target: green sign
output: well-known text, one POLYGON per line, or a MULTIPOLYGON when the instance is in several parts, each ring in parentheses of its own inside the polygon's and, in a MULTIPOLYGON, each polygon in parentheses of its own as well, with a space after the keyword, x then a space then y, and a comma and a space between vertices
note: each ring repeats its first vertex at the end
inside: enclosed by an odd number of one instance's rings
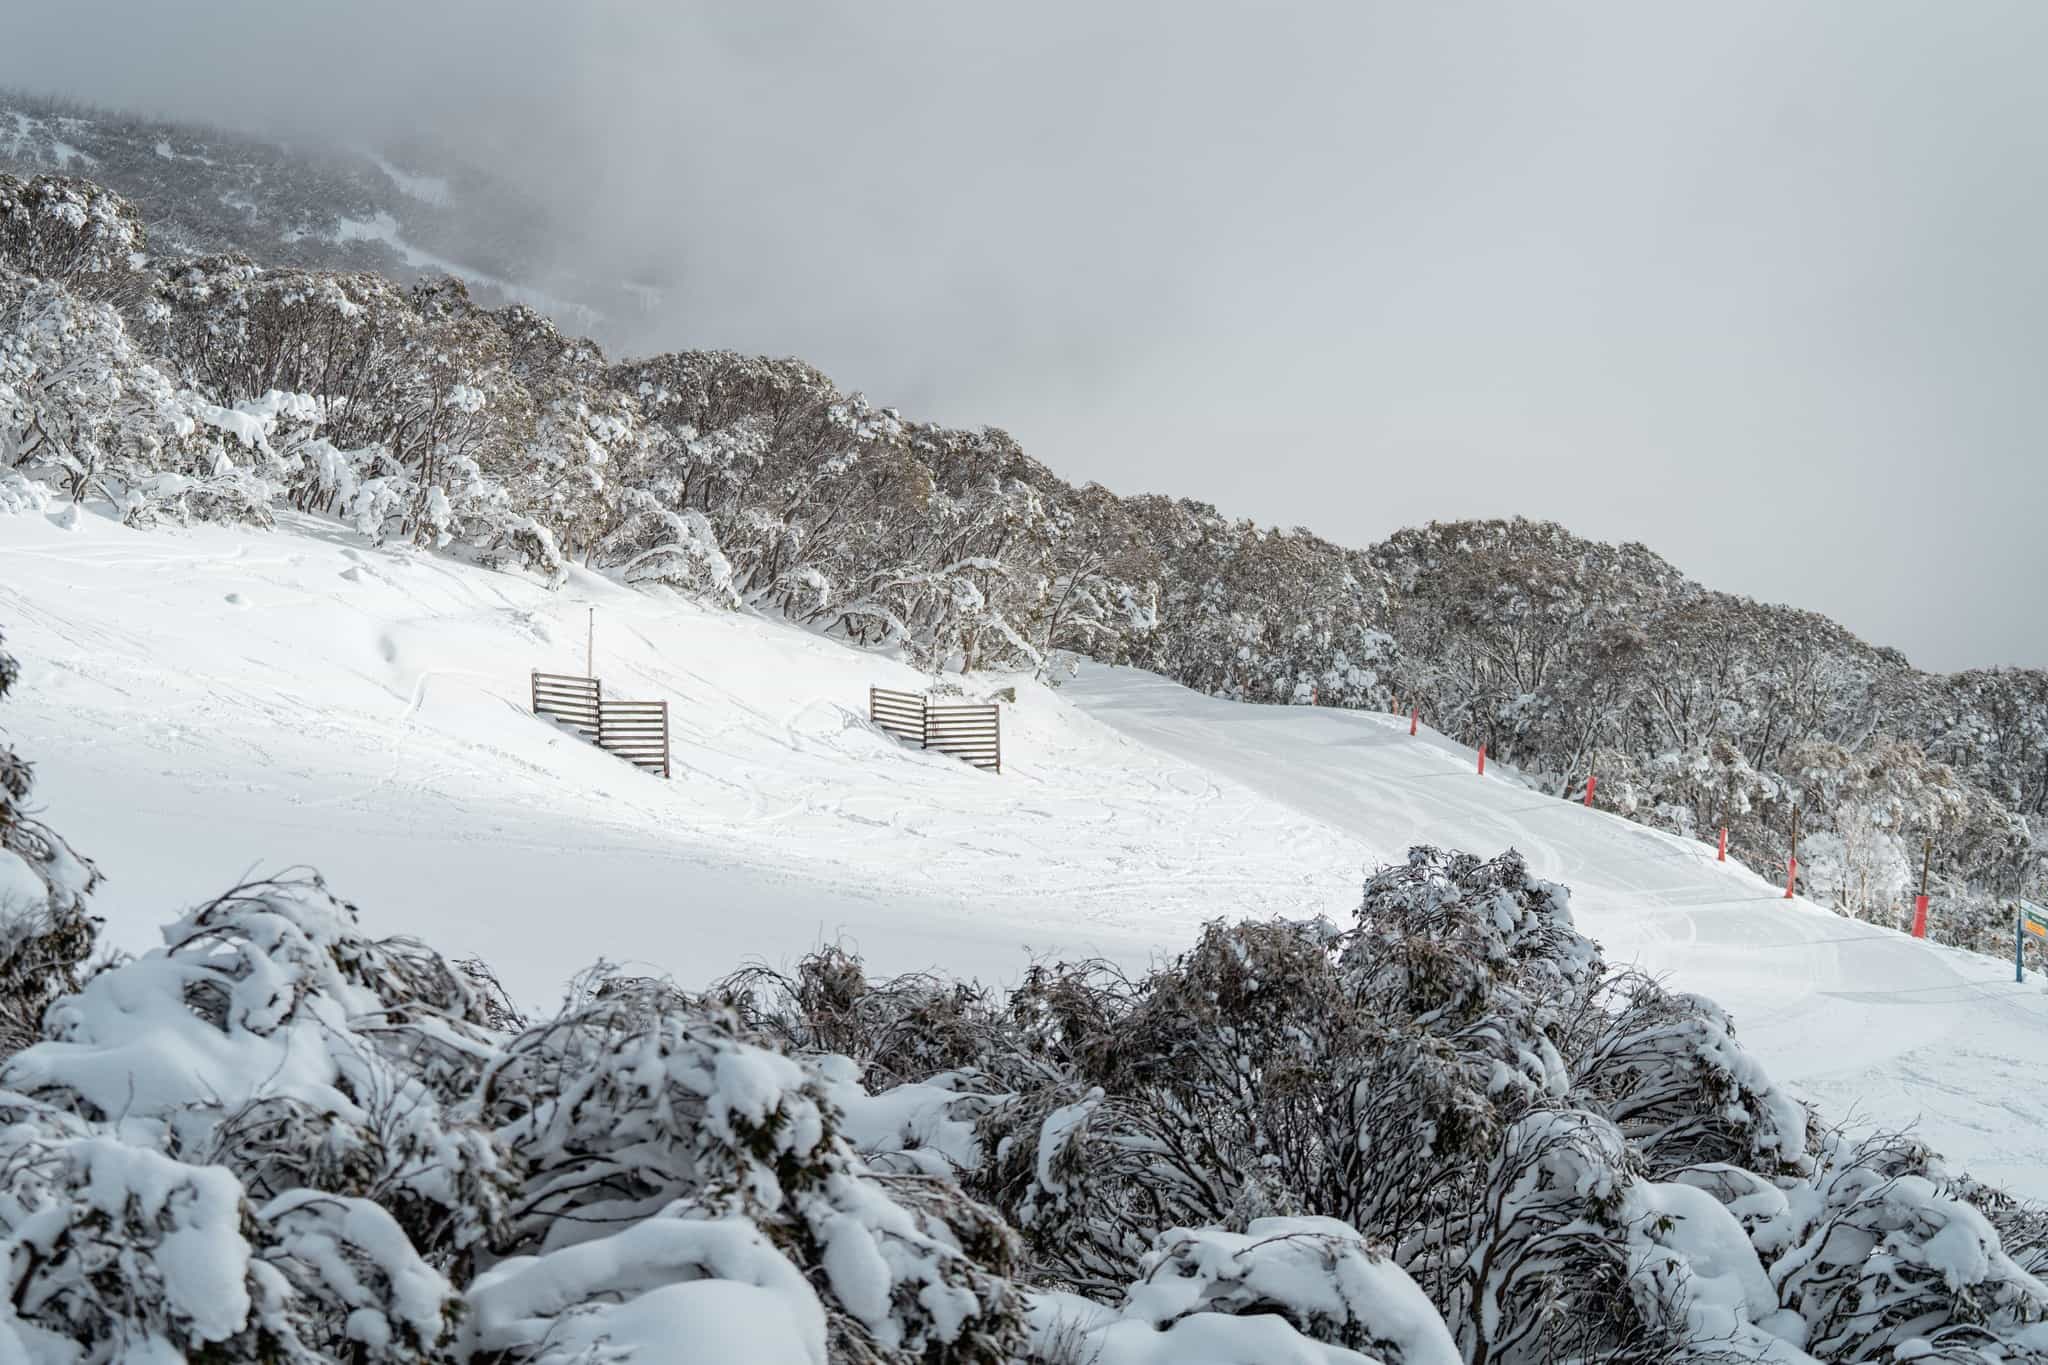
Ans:
POLYGON ((2016 908, 2015 931, 2015 981, 2024 982, 2024 950, 2026 938, 2030 936, 2048 941, 2048 912, 2028 901, 2020 900, 2016 908))
POLYGON ((2048 911, 2022 899, 2020 903, 2020 927, 2023 934, 2048 940, 2048 911))

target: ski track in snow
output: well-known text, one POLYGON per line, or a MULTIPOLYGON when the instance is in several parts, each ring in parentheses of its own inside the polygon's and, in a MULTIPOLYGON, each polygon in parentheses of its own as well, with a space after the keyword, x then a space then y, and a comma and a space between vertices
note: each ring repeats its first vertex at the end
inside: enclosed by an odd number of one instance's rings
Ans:
POLYGON ((315 865, 378 933, 416 933, 444 951, 491 961, 518 999, 545 1009, 570 975, 599 957, 697 984, 751 959, 785 964, 817 943, 843 938, 881 972, 928 968, 1010 982, 1034 953, 1102 954, 1133 968, 1186 945, 1202 920, 1221 915, 1349 916, 1364 871, 1420 843, 1523 852, 1535 873, 1571 886, 1575 915, 1608 952, 1728 1007, 1746 1045, 1832 1119, 1916 1130, 1964 1167, 2018 1192, 2048 1198, 2038 1136, 2047 1122, 2048 994, 2001 964, 1828 914, 1704 846, 1543 795, 1497 764, 1477 777, 1472 751, 1394 716, 1222 703, 1142 672, 1091 667, 1057 692, 1026 686, 1005 710, 1003 776, 899 746, 864 720, 868 685, 921 690, 915 671, 778 624, 635 592, 580 572, 560 591, 405 548, 369 548, 325 521, 285 517, 277 531, 124 529, 88 514, 69 532, 38 515, 0 518, 0 628, 24 675, 0 722, 38 767, 37 794, 53 823, 109 875, 95 903, 117 945, 146 948, 171 915, 257 871, 315 865), (597 670, 610 695, 670 701, 674 779, 649 778, 528 712, 528 671, 581 672, 587 606, 597 606, 597 670))

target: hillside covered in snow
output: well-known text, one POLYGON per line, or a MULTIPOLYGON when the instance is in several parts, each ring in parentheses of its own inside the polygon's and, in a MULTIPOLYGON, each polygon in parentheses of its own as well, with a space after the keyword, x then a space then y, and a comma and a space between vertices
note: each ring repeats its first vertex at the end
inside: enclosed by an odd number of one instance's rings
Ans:
POLYGON ((1365 551, 1225 517, 1211 506, 1064 483, 1001 431, 946 429, 875 405, 800 362, 696 351, 619 361, 524 305, 488 310, 455 278, 403 287, 375 274, 257 266, 242 256, 154 254, 136 207, 86 179, 0 179, 0 315, 6 319, 0 461, 18 503, 58 494, 101 501, 131 524, 202 520, 265 524, 280 506, 336 516, 368 539, 451 547, 559 577, 571 561, 727 605, 746 604, 931 670, 1040 672, 1062 652, 1151 669, 1204 692, 1245 700, 1375 709, 1399 702, 1563 795, 1597 776, 1602 807, 1696 839, 1727 827, 1733 849, 1760 866, 1786 861, 1797 810, 1802 890, 1847 914, 1903 926, 1924 865, 1932 872, 1934 938, 1999 953, 2017 896, 2048 896, 2048 674, 2011 668, 1932 676, 1817 615, 1709 591, 1640 545, 1591 544, 1554 525, 1519 521, 1428 525, 1365 551))
POLYGON ((2043 678, 2013 670, 1934 678, 1816 618, 1708 592, 1640 546, 1601 547, 1530 522, 1429 526, 1365 551, 1055 478, 1001 432, 941 429, 866 402, 799 363, 699 352, 617 362, 528 307, 485 308, 455 279, 420 282, 160 251, 133 205, 86 179, 0 177, 0 715, 0 1252, 0 1359, 531 1362, 669 1359, 1059 1365, 2048 1360, 2048 1232, 2037 1076, 2048 998, 2003 962, 1889 928, 1917 841, 1938 847, 1937 936, 1999 951, 2004 900, 2042 880, 2043 678), (590 670, 613 696, 668 703, 672 775, 642 773, 530 710, 530 672, 590 670), (864 714, 874 685, 997 700, 1006 746, 1000 777, 894 741, 864 714), (1794 806, 1806 817, 1801 898, 1782 894, 1780 841, 1794 806), (1558 799, 1597 771, 1601 809, 1558 799))

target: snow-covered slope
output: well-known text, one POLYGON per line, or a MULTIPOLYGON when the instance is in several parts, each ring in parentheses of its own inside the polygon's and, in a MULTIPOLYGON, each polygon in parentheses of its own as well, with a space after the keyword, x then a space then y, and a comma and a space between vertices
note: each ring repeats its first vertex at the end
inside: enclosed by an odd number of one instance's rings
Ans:
POLYGON ((149 942, 170 907, 222 888, 253 865, 314 864, 383 931, 418 930, 448 952, 486 956, 524 1000, 550 1005, 567 975, 597 956, 645 962, 697 983, 752 955, 781 959, 843 935, 881 969, 1015 975, 1030 950, 1106 953, 1137 964, 1215 913, 1342 913, 1354 898, 1366 851, 1235 782, 1126 738, 1041 688, 1007 709, 1003 776, 899 746, 865 721, 868 686, 922 687, 914 671, 781 625, 634 592, 581 573, 562 591, 407 549, 374 549, 320 522, 291 522, 275 534, 218 529, 137 533, 88 516, 69 533, 38 517, 0 518, 0 626, 25 675, 1 720, 34 759, 53 822, 110 874, 97 905, 123 943, 149 942), (528 670, 582 672, 589 606, 596 606, 596 666, 609 695, 671 702, 674 780, 646 776, 528 713, 528 670))
POLYGON ((1226 774, 1360 841, 1383 860, 1420 841, 1489 853, 1509 845, 1521 850, 1535 873, 1571 886, 1575 918, 1615 962, 1634 962, 1682 989, 1710 996, 1733 1014, 1745 1045, 1837 1121, 1917 1125, 1918 1135, 1986 1180, 2048 1198, 2048 1096, 2039 1081, 2048 1060, 2048 997, 2037 974, 2017 985, 2011 964, 1917 941, 1783 896, 1783 884, 1716 857, 1714 848, 1531 791, 1493 768, 1481 779, 1473 751, 1427 730, 1411 739, 1406 718, 1326 709, 1247 707, 1198 696, 1152 675, 1095 669, 1069 691, 1086 713, 1166 753, 1226 774))
POLYGON ((847 938, 880 971, 928 967, 1007 980, 1033 952, 1102 953, 1134 966, 1183 944, 1208 916, 1347 912, 1364 868, 1418 842, 1525 851, 1537 872, 1571 884, 1581 921, 1616 960, 1634 960, 1730 1007, 1749 1047, 1837 1118, 1920 1125, 1923 1136, 1985 1178, 2048 1197, 2048 1165, 2034 1154, 2048 1099, 2027 1083, 2048 1051, 2048 998, 2001 963, 1922 945, 1805 905, 1708 849, 1528 791, 1507 774, 1475 775, 1469 751, 1387 716, 1218 703, 1146 674, 1093 668, 1056 693, 1026 686, 1006 713, 1003 777, 897 746, 863 719, 867 686, 920 686, 910 670, 777 624, 638 594, 582 574, 561 591, 406 549, 369 549, 319 521, 289 521, 278 531, 129 531, 88 516, 70 531, 41 516, 0 517, 0 628, 25 668, 19 698, 0 718, 39 767, 50 820, 110 874, 96 905, 118 943, 144 945, 169 912, 254 870, 312 863, 383 932, 416 931, 450 953, 486 957, 524 1001, 545 1006, 568 975, 601 955, 700 982, 751 956, 785 961, 822 939, 847 938), (527 713, 527 670, 579 671, 588 607, 596 606, 597 669, 612 694, 670 701, 675 780, 645 776, 527 713))

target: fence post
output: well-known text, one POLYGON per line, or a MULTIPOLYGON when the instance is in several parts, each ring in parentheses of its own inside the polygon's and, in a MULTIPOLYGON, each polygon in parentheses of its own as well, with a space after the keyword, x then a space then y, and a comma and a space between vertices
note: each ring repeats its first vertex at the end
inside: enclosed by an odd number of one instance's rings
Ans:
POLYGON ((1912 935, 1917 938, 1926 938, 1929 903, 1928 884, 1931 859, 1931 837, 1925 840, 1923 850, 1923 866, 1919 892, 1915 899, 1912 935))
POLYGON ((1717 861, 1726 862, 1727 836, 1727 830, 1724 825, 1719 832, 1719 843, 1717 855, 1717 861))
POLYGON ((667 699, 661 700, 663 776, 665 780, 671 778, 671 737, 669 721, 669 705, 667 699))
POLYGON ((1478 757, 1477 770, 1479 775, 1483 776, 1485 772, 1485 768, 1487 748, 1486 744, 1482 742, 1479 746, 1478 751, 1478 757))
POLYGON ((1592 807, 1597 783, 1597 776, 1590 773, 1584 795, 1583 804, 1587 807, 1592 807))

